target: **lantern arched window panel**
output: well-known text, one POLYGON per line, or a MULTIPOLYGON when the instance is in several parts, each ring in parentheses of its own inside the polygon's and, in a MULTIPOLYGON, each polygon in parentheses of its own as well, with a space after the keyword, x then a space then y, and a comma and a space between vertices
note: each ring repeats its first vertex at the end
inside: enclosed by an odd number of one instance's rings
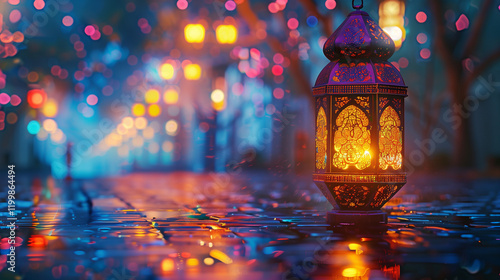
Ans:
POLYGON ((316 166, 317 170, 324 170, 327 165, 327 144, 328 134, 327 123, 327 119, 324 107, 321 106, 318 111, 316 123, 317 124, 316 135, 316 166))
POLYGON ((331 61, 320 73, 313 88, 316 105, 316 172, 312 175, 316 184, 335 209, 327 214, 330 224, 349 223, 349 219, 360 216, 369 217, 361 220, 368 223, 384 222, 387 216, 379 209, 407 182, 403 164, 404 156, 404 105, 403 100, 407 95, 407 90, 400 73, 388 60, 395 51, 394 42, 364 11, 356 10, 348 15, 346 19, 324 44, 323 53, 331 61))
POLYGON ((353 166, 360 170, 363 170, 370 166, 372 161, 370 123, 367 114, 355 105, 350 105, 343 109, 342 109, 336 118, 334 128, 335 131, 333 141, 334 150, 333 161, 334 167, 341 169, 347 169, 351 166, 353 166))
POLYGON ((379 125, 380 129, 379 134, 379 165, 382 170, 387 170, 390 166, 394 170, 400 170, 402 167, 403 134, 403 129, 400 114, 396 112, 390 104, 383 109, 379 119, 379 125))

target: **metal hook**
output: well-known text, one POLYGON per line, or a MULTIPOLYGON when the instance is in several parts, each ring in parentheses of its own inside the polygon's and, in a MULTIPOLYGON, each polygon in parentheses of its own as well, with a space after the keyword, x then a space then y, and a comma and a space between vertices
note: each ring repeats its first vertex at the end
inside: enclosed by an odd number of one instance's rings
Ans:
POLYGON ((363 0, 361 0, 361 5, 355 5, 355 0, 352 0, 352 5, 353 9, 359 10, 363 8, 363 0))

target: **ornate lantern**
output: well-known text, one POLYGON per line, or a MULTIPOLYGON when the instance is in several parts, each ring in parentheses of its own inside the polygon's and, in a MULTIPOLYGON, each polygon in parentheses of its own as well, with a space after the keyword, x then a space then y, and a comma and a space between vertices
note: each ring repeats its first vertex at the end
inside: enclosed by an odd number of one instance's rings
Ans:
POLYGON ((331 62, 321 71, 313 88, 313 94, 315 98, 316 128, 316 167, 313 177, 316 184, 334 207, 327 215, 328 222, 333 225, 385 223, 388 219, 380 208, 407 183, 403 165, 404 145, 404 99, 407 95, 407 88, 398 70, 386 60, 395 52, 394 42, 366 12, 360 10, 363 6, 352 6, 357 10, 352 12, 326 42, 323 50, 325 55, 331 62))

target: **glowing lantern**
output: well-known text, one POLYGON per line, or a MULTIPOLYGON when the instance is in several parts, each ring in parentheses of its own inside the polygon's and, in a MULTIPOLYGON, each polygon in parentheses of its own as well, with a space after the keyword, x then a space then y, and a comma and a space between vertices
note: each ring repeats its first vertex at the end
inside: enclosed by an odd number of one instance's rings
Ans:
POLYGON ((402 43, 405 39, 406 33, 404 25, 405 4, 403 0, 381 0, 379 7, 379 24, 382 28, 391 38, 394 42, 397 51, 401 47, 402 43))
POLYGON ((318 76, 313 92, 315 98, 316 128, 316 167, 313 178, 316 184, 334 207, 333 211, 328 212, 327 218, 330 224, 335 225, 342 223, 365 224, 382 223, 386 222, 386 214, 379 209, 406 183, 406 176, 403 165, 404 145, 404 99, 407 95, 407 88, 398 70, 386 60, 395 52, 394 43, 367 13, 358 9, 351 13, 339 28, 324 44, 324 54, 331 61, 318 76))
POLYGON ((199 24, 187 24, 184 30, 185 38, 188 43, 201 43, 204 41, 205 33, 205 29, 203 25, 199 24))
POLYGON ((235 26, 231 25, 218 25, 216 29, 216 35, 217 41, 221 44, 234 44, 237 38, 237 30, 235 26))
POLYGON ((197 64, 187 64, 184 68, 184 74, 186 79, 189 80, 198 80, 201 76, 201 67, 197 64))
POLYGON ((41 108, 44 104, 47 98, 47 96, 44 90, 42 89, 33 89, 27 92, 27 99, 28 103, 31 107, 36 109, 41 108))

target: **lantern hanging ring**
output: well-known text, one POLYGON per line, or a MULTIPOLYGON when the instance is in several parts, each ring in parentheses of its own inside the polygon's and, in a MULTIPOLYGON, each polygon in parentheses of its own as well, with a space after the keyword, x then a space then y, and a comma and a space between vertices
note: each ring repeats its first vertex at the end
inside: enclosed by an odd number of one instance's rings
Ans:
POLYGON ((363 0, 361 0, 361 4, 359 5, 355 5, 355 0, 352 0, 352 5, 353 9, 359 10, 363 8, 363 0))

